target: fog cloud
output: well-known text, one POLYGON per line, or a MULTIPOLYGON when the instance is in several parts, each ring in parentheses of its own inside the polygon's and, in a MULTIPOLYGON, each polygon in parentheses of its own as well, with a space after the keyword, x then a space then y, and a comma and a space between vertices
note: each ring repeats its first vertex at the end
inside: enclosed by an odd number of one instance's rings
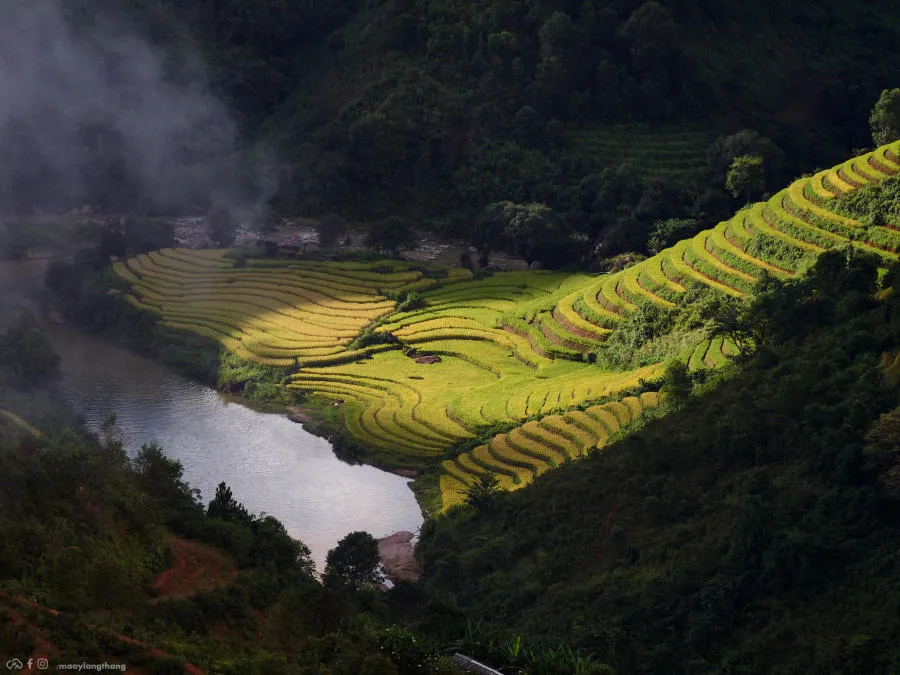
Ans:
POLYGON ((198 60, 181 53, 176 62, 141 38, 128 22, 107 16, 82 16, 78 20, 65 13, 60 0, 4 0, 0 16, 0 213, 50 211, 92 204, 118 210, 177 212, 201 209, 231 193, 239 182, 233 171, 238 132, 226 106, 211 95, 198 60))

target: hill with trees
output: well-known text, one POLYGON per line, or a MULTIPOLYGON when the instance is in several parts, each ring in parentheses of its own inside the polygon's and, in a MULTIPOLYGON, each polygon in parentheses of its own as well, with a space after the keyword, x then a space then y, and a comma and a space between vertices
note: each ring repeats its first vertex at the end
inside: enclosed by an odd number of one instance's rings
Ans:
MULTIPOLYGON (((799 180, 712 228, 680 241, 658 240, 659 253, 604 275, 542 271, 498 272, 486 278, 483 270, 395 261, 278 260, 261 250, 235 253, 165 249, 114 263, 116 294, 106 301, 112 321, 138 332, 138 342, 171 344, 170 333, 190 334, 207 346, 208 381, 266 399, 307 402, 321 417, 340 416, 328 431, 359 457, 388 467, 422 471, 418 494, 430 511, 456 503, 481 473, 492 472, 506 489, 518 490, 549 469, 588 454, 659 406, 658 390, 668 360, 681 359, 689 373, 722 366, 765 342, 768 329, 755 323, 754 288, 801 277, 822 253, 839 249, 873 257, 875 264, 890 265, 900 247, 896 207, 900 146, 895 142, 799 180)), ((532 213, 511 208, 499 213, 498 237, 545 237, 532 213)), ((735 165, 729 176, 736 189, 753 180, 752 170, 735 165)))
MULTIPOLYGON (((589 458, 540 475, 526 490, 487 492, 425 525, 419 550, 424 567, 418 619, 432 630, 466 631, 469 652, 501 663, 516 640, 549 636, 591 653, 620 673, 891 673, 898 669, 896 592, 897 566, 897 379, 883 372, 897 350, 897 266, 885 278, 879 300, 875 265, 851 256, 828 252, 802 281, 778 282, 758 292, 769 337, 743 368, 731 367, 710 379, 688 382, 687 397, 670 398, 671 412, 589 458)), ((663 389, 674 394, 680 388, 673 374, 663 389)))
MULTIPOLYGON (((833 164, 871 143, 862 124, 884 88, 900 78, 891 53, 900 25, 889 0, 871 0, 863 4, 793 0, 745 5, 735 2, 609 0, 494 2, 396 0, 288 3, 282 0, 238 0, 227 3, 142 0, 130 4, 102 3, 88 14, 75 3, 63 3, 69 21, 100 59, 115 59, 118 45, 98 32, 106 22, 149 43, 162 55, 154 68, 176 85, 202 80, 227 104, 238 125, 234 147, 208 134, 228 124, 219 119, 157 140, 174 157, 204 159, 195 170, 211 180, 181 172, 167 172, 192 189, 177 200, 139 189, 145 166, 121 154, 122 142, 97 119, 72 143, 84 143, 83 194, 73 195, 70 205, 97 204, 123 211, 204 210, 221 205, 213 192, 230 189, 232 199, 262 207, 240 217, 265 221, 272 208, 286 216, 337 214, 370 223, 392 218, 459 238, 477 246, 499 203, 550 213, 575 250, 541 260, 549 266, 643 248, 661 221, 690 220, 696 230, 715 225, 743 203, 786 184, 795 175, 833 164), (737 157, 760 156, 756 178, 735 191, 728 188, 728 172, 737 157), (208 154, 234 152, 231 162, 208 154)), ((39 181, 59 172, 51 156, 35 151, 22 134, 9 149, 29 158, 34 180, 9 192, 19 201, 37 197, 39 181)))

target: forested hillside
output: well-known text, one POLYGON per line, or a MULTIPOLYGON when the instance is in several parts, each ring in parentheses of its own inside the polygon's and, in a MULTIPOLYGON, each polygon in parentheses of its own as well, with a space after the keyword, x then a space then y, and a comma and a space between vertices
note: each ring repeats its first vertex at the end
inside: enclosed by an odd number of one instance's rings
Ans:
MULTIPOLYGON (((881 91, 900 79, 900 68, 891 55, 900 24, 889 0, 856 3, 795 1, 753 3, 669 0, 499 1, 362 0, 337 2, 266 0, 203 1, 141 0, 126 7, 105 2, 107 13, 86 12, 77 3, 63 3, 78 35, 87 35, 102 58, 123 58, 118 44, 96 31, 109 22, 150 42, 161 56, 160 74, 175 83, 208 80, 212 92, 225 101, 239 128, 235 148, 193 128, 188 156, 237 151, 231 167, 200 183, 214 193, 227 184, 251 201, 263 201, 284 215, 337 213, 367 222, 393 216, 480 243, 487 206, 502 202, 545 207, 579 251, 563 261, 587 257, 598 243, 603 253, 643 249, 657 221, 685 221, 696 230, 725 218, 748 197, 757 198, 803 172, 830 165, 870 143, 864 120, 881 91), (765 178, 747 195, 726 191, 726 171, 736 156, 761 155, 765 178)), ((113 136, 91 112, 80 140, 90 148, 88 197, 123 209, 200 208, 211 198, 198 189, 178 199, 153 200, 123 184, 122 174, 135 170, 136 154, 122 155, 113 136)), ((22 153, 39 165, 54 161, 43 147, 41 153, 22 153)), ((179 130, 170 141, 185 142, 179 130)))
MULTIPOLYGON (((895 292, 882 293, 876 301, 875 265, 829 252, 805 280, 772 285, 761 294, 763 311, 755 318, 766 326, 768 338, 748 367, 693 386, 694 398, 685 398, 684 382, 673 375, 664 391, 677 410, 591 458, 542 475, 526 490, 481 497, 477 504, 455 509, 425 526, 420 551, 425 565, 422 622, 460 633, 470 618, 469 649, 498 660, 517 635, 554 637, 591 652, 620 674, 817 673, 873 674, 898 672, 897 553, 897 393, 894 374, 887 383, 879 364, 890 364, 897 348, 898 302, 895 292)), ((898 281, 896 267, 884 280, 889 289, 898 281)))
POLYGON ((900 75, 889 49, 900 27, 891 3, 877 0, 861 4, 792 2, 735 3, 617 0, 494 2, 391 0, 382 2, 292 3, 245 0, 224 6, 199 3, 176 11, 204 47, 218 88, 239 110, 248 132, 266 135, 278 152, 282 180, 279 202, 312 213, 333 210, 365 220, 393 215, 440 223, 454 231, 463 230, 490 202, 543 202, 591 237, 619 233, 612 246, 641 246, 655 220, 680 216, 717 219, 734 206, 724 191, 724 170, 734 155, 764 150, 770 190, 797 173, 830 163, 869 143, 862 122, 881 90, 900 75), (773 143, 744 139, 724 148, 711 142, 750 128, 773 143), (650 160, 660 168, 655 177, 642 165, 650 160), (615 147, 616 139, 625 138, 629 152, 615 147), (628 170, 611 160, 629 160, 628 170))

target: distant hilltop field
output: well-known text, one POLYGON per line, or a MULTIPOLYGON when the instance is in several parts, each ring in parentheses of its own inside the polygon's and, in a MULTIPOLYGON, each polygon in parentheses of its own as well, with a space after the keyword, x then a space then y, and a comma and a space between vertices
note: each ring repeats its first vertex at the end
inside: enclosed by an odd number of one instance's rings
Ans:
POLYGON ((722 365, 739 350, 729 339, 710 338, 689 321, 678 331, 661 332, 628 352, 628 358, 613 357, 612 344, 621 346, 625 328, 690 311, 693 297, 702 292, 742 298, 764 274, 785 280, 802 274, 822 251, 847 245, 891 262, 900 248, 900 224, 856 217, 846 197, 867 186, 874 186, 900 171, 900 141, 796 181, 767 200, 739 211, 734 217, 621 271, 603 275, 543 271, 503 272, 476 278, 470 270, 397 261, 354 263, 291 261, 250 258, 238 261, 221 250, 162 250, 115 263, 115 272, 128 285, 123 297, 136 308, 150 312, 168 327, 210 338, 246 362, 270 369, 287 389, 304 393, 310 400, 338 403, 349 438, 376 453, 382 465, 439 471, 440 506, 451 506, 479 473, 492 472, 506 489, 518 489, 546 470, 592 451, 659 403, 658 386, 667 359, 677 356, 694 370, 722 365))

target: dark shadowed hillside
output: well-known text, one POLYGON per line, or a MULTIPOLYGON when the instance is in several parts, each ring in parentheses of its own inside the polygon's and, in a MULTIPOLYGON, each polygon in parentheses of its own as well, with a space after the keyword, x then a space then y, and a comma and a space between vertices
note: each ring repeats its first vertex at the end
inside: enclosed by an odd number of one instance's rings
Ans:
MULTIPOLYGON (((541 476, 530 489, 495 497, 480 508, 462 507, 431 524, 422 541, 426 594, 434 614, 423 613, 424 621, 445 623, 447 614, 456 614, 460 632, 467 616, 485 620, 470 640, 486 656, 514 635, 568 641, 616 667, 616 673, 892 673, 898 670, 897 571, 897 391, 884 379, 882 354, 897 348, 898 304, 893 294, 883 301, 872 300, 873 270, 828 254, 807 280, 766 292, 768 339, 748 368, 696 387, 698 394, 677 410, 590 459, 541 476)), ((670 402, 676 400, 677 379, 669 379, 670 402)))

